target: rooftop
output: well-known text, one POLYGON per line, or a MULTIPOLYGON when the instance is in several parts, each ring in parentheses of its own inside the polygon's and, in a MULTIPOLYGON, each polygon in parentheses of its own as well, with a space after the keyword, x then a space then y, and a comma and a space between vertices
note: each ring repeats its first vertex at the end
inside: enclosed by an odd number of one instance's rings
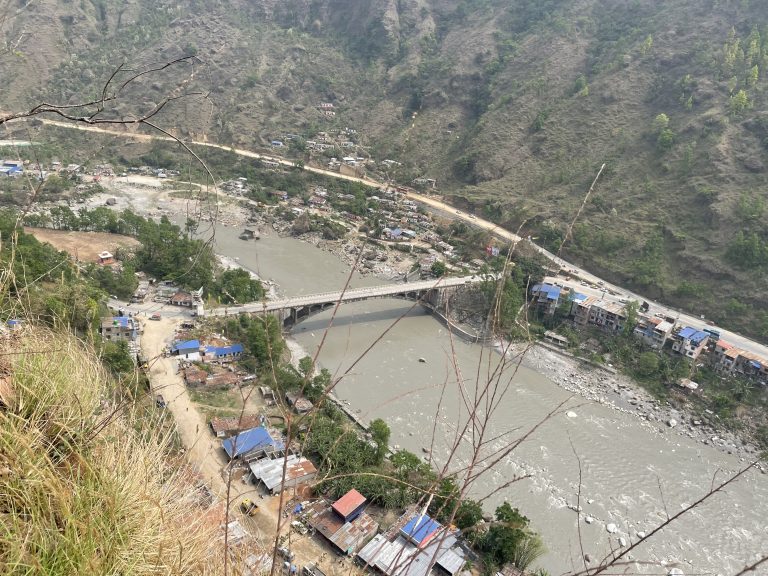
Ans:
POLYGON ((412 518, 401 530, 401 534, 420 546, 428 541, 442 527, 440 523, 425 514, 419 514, 412 518))
POLYGON ((198 351, 200 347, 200 343, 199 340, 189 340, 175 343, 172 348, 172 352, 184 350, 186 351, 193 350, 198 351))
POLYGON ((227 439, 222 442, 222 446, 230 458, 234 458, 256 450, 281 450, 284 446, 283 442, 274 440, 267 430, 263 427, 256 427, 245 431, 232 438, 227 439))
POLYGON ((355 489, 352 489, 336 501, 332 506, 333 510, 337 512, 341 516, 345 518, 355 511, 355 510, 366 502, 366 498, 355 489))

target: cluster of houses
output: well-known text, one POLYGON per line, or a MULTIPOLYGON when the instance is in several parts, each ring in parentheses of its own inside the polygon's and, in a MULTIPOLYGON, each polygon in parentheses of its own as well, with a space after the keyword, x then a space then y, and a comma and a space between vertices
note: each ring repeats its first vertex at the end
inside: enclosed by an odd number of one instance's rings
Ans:
MULTIPOLYGON (((768 360, 748 351, 742 350, 720 338, 720 333, 716 330, 707 328, 703 329, 679 325, 674 318, 661 315, 652 316, 640 313, 633 329, 634 334, 652 348, 660 350, 665 349, 694 361, 707 354, 714 368, 724 374, 733 374, 758 379, 761 383, 768 382, 768 360)), ((560 306, 565 306, 567 315, 576 327, 594 326, 609 332, 617 333, 624 331, 628 316, 625 304, 592 296, 586 296, 564 287, 549 283, 541 283, 534 286, 531 292, 531 305, 536 307, 541 313, 552 315, 560 306)), ((567 345, 567 341, 554 333, 548 333, 547 340, 561 346, 567 345)))
POLYGON ((24 169, 24 164, 22 161, 12 160, 2 160, 0 163, 0 175, 8 176, 12 177, 19 176, 23 173, 24 169))
POLYGON ((298 505, 294 511, 312 529, 326 540, 337 553, 357 558, 358 562, 385 576, 426 576, 432 572, 444 576, 454 576, 465 568, 469 551, 458 541, 459 531, 454 527, 445 526, 429 516, 425 511, 412 506, 386 531, 379 532, 380 526, 372 516, 366 513, 368 502, 365 496, 356 490, 352 489, 333 503, 323 498, 311 502, 306 505, 298 505))

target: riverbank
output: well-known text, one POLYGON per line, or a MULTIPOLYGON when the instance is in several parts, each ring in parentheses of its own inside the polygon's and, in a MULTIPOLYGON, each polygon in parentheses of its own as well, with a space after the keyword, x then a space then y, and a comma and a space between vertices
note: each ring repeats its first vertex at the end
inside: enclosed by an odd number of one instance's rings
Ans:
POLYGON ((589 365, 577 359, 539 344, 527 345, 522 342, 510 345, 506 353, 512 358, 519 358, 523 353, 522 364, 538 372, 560 387, 585 399, 608 406, 615 410, 632 416, 640 420, 643 427, 653 434, 666 437, 673 435, 685 436, 703 444, 714 447, 726 453, 738 456, 744 462, 753 460, 761 453, 756 447, 732 432, 702 420, 699 416, 664 403, 654 398, 637 383, 627 376, 589 365))

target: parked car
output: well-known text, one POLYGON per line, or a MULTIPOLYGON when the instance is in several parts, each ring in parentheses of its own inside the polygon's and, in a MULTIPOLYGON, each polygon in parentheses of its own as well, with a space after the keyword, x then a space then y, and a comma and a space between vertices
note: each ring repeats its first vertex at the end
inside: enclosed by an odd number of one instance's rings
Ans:
POLYGON ((277 550, 278 554, 284 558, 285 559, 289 561, 293 560, 293 559, 295 555, 291 550, 285 547, 279 547, 277 550))
POLYGON ((160 313, 153 313, 150 317, 149 319, 151 320, 158 321, 162 319, 162 317, 160 313))

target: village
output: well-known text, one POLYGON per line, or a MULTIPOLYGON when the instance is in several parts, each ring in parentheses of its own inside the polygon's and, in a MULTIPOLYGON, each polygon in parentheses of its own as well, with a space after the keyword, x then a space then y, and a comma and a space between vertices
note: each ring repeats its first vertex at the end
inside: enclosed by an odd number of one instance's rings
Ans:
MULTIPOLYGON (((323 576, 354 565, 392 576, 463 573, 478 559, 454 526, 440 524, 422 508, 410 507, 396 516, 369 503, 365 494, 353 489, 337 499, 329 499, 311 489, 320 480, 318 464, 303 455, 300 444, 286 442, 285 411, 301 416, 316 408, 310 400, 294 392, 287 393, 259 384, 255 374, 240 363, 249 355, 244 342, 232 340, 206 319, 206 307, 212 305, 203 293, 142 276, 131 300, 101 322, 100 333, 105 341, 125 341, 152 382, 153 400, 158 411, 173 410, 186 446, 197 445, 201 436, 199 423, 192 426, 183 412, 198 411, 207 437, 198 461, 207 461, 209 469, 199 474, 214 507, 222 505, 215 495, 235 485, 234 513, 223 513, 229 545, 258 573, 273 560, 263 546, 263 534, 284 518, 280 563, 287 573, 323 576)), ((450 230, 452 214, 430 214, 407 196, 408 188, 387 186, 377 190, 339 191, 314 183, 298 194, 269 189, 269 202, 250 199, 257 185, 242 176, 221 183, 221 225, 240 229, 243 243, 257 242, 266 234, 292 235, 332 252, 363 273, 399 281, 438 277, 449 273, 475 274, 487 270, 488 262, 502 253, 504 246, 489 237, 469 252, 438 230, 450 230)), ((721 339, 718 330, 680 325, 673 316, 649 314, 644 302, 635 315, 628 310, 633 304, 616 292, 612 300, 580 293, 574 279, 560 269, 550 269, 551 275, 531 288, 529 307, 542 316, 552 316, 565 310, 564 319, 577 329, 596 328, 608 334, 621 334, 630 320, 633 333, 651 348, 687 358, 694 363, 708 359, 722 375, 743 375, 765 385, 768 361, 721 339)), ((85 183, 101 183, 106 189, 74 203, 119 210, 130 206, 122 191, 150 190, 153 195, 142 201, 148 216, 173 215, 187 198, 174 196, 173 171, 144 167, 122 172, 104 164, 87 174, 80 166, 50 166, 50 173, 66 171, 85 183)), ((566 348, 569 341, 554 328, 543 333, 543 340, 554 348, 566 348)), ((360 437, 366 437, 365 426, 345 404, 328 396, 349 417, 360 437)), ((101 250, 95 264, 119 270, 120 262, 111 251, 101 250)), ((339 172, 360 175, 359 158, 346 157, 337 165, 339 172)), ((42 220, 52 207, 70 206, 71 200, 54 200, 35 207, 42 220)), ((697 393, 699 382, 683 377, 678 384, 687 393, 697 393)), ((287 168, 261 159, 261 169, 278 173, 287 168)), ((674 429, 680 421, 669 416, 665 425, 674 429)), ((502 572, 509 576, 517 572, 507 565, 502 572)))

